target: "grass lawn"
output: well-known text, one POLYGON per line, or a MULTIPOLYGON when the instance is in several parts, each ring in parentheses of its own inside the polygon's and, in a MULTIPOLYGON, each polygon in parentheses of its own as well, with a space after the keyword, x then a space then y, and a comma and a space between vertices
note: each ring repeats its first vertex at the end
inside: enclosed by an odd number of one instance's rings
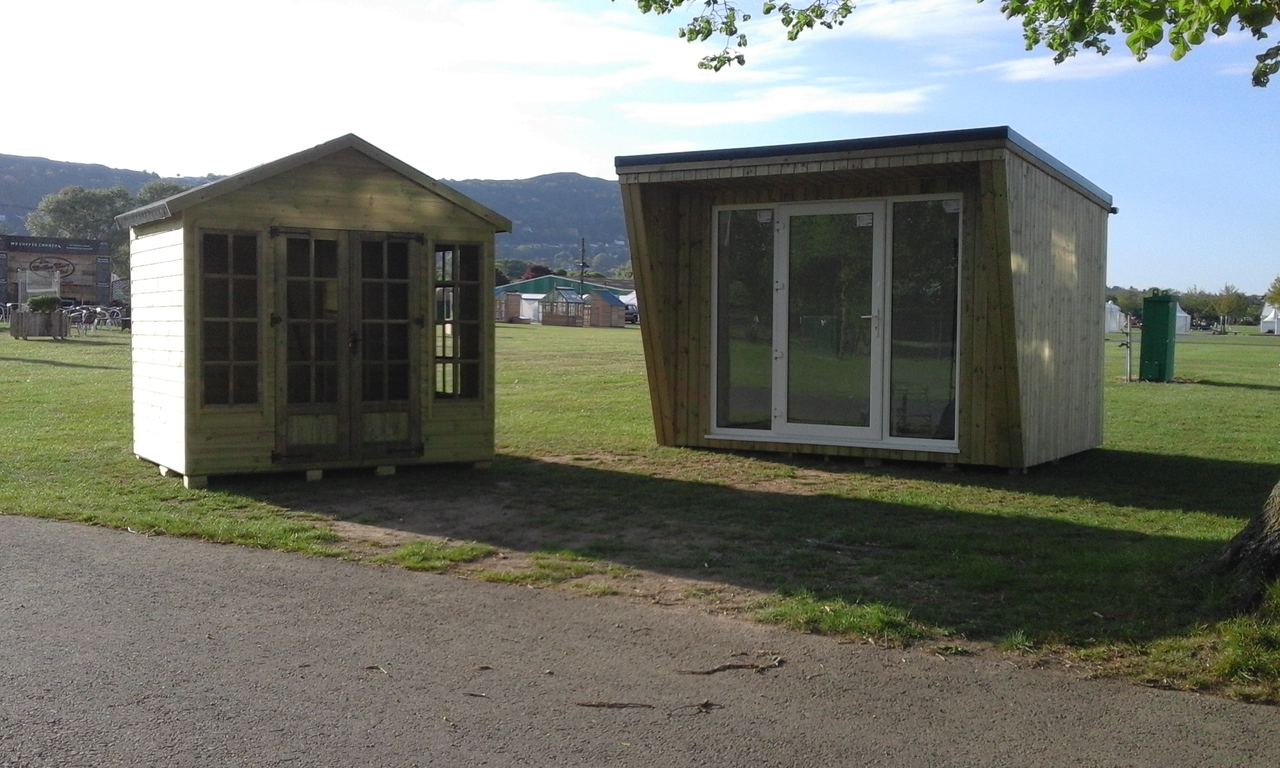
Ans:
POLYGON ((127 335, 110 330, 61 342, 0 340, 0 511, 331 556, 357 557, 330 529, 335 499, 357 498, 363 511, 347 518, 392 528, 417 508, 431 523, 426 533, 455 539, 446 547, 420 545, 381 556, 383 561, 431 570, 464 570, 490 580, 539 585, 597 579, 577 585, 590 595, 617 592, 599 581, 644 571, 696 579, 769 595, 751 608, 758 618, 812 631, 925 643, 959 653, 967 643, 988 642, 1033 660, 1064 659, 1102 674, 1262 701, 1280 701, 1280 593, 1255 617, 1231 617, 1226 589, 1197 571, 1259 508, 1280 476, 1280 441, 1275 404, 1280 391, 1280 339, 1250 335, 1179 339, 1174 384, 1125 383, 1118 336, 1108 340, 1106 446, 1023 475, 967 467, 948 474, 933 466, 892 463, 869 469, 859 462, 669 449, 654 445, 639 333, 635 330, 498 326, 498 458, 488 471, 426 467, 375 480, 370 473, 336 473, 310 485, 294 475, 216 479, 208 491, 189 491, 130 455, 127 335), (531 553, 525 573, 487 567, 492 550, 531 553), (500 509, 485 520, 467 510, 500 509))

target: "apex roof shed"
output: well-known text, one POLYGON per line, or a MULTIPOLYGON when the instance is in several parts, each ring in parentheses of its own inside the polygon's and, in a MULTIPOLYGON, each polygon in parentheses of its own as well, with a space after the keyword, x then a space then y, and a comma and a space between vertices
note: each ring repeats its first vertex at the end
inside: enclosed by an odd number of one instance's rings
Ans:
POLYGON ((294 469, 316 478, 327 468, 371 466, 387 474, 397 465, 436 462, 483 462, 492 459, 494 438, 492 325, 494 234, 510 230, 510 221, 355 136, 350 135, 123 214, 116 220, 131 231, 134 452, 196 487, 210 475, 294 469))
POLYGON ((1008 128, 994 128, 829 142, 616 158, 639 293, 646 309, 643 335, 657 438, 665 445, 828 454, 1026 468, 1102 444, 1102 369, 1107 225, 1111 196, 1008 128))

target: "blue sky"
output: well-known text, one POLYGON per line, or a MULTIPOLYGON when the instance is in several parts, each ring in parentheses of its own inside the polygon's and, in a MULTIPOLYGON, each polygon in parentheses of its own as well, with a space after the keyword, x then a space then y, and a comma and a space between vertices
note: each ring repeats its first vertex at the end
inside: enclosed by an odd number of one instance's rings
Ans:
POLYGON ((1002 18, 997 0, 867 0, 840 30, 815 30, 790 44, 770 17, 751 21, 747 67, 712 73, 696 69, 696 60, 713 49, 678 41, 674 30, 688 16, 644 17, 630 0, 234 0, 174 2, 170 0, 45 0, 4 10, 7 70, 37 104, 14 99, 0 135, 2 153, 193 176, 236 172, 352 132, 436 178, 523 178, 563 170, 612 179, 615 155, 817 141, 1007 124, 1114 196, 1120 214, 1111 218, 1108 284, 1217 290, 1228 282, 1249 293, 1262 293, 1280 270, 1280 81, 1267 90, 1250 87, 1248 74, 1263 45, 1238 32, 1210 42, 1177 63, 1161 50, 1139 65, 1119 41, 1107 58, 1088 53, 1057 67, 1046 50, 1024 52, 1019 23, 1002 18))

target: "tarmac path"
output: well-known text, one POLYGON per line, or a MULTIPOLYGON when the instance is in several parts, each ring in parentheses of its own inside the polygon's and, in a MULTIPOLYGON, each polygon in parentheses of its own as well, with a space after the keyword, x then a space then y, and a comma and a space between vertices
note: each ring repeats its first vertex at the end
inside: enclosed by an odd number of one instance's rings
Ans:
POLYGON ((484 583, 390 568, 0 515, 0 767, 204 766, 642 766, 1280 766, 1280 709, 1088 679, 1056 671, 1020 669, 997 655, 950 657, 850 644, 682 609, 484 583))

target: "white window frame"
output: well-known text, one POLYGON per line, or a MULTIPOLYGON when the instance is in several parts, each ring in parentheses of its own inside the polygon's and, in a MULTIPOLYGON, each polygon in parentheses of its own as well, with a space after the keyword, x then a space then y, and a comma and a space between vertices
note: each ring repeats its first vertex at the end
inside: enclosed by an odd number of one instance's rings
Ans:
MULTIPOLYGON (((742 204, 713 206, 711 218, 711 266, 710 403, 705 438, 715 440, 735 440, 765 443, 792 443, 873 448, 941 453, 959 453, 959 404, 961 397, 959 375, 964 356, 960 343, 962 332, 963 265, 966 255, 963 248, 966 206, 964 195, 959 192, 763 204, 742 204), (873 383, 873 398, 878 397, 880 412, 873 420, 879 423, 878 435, 849 437, 845 428, 778 429, 777 403, 786 399, 786 377, 779 378, 776 372, 779 364, 775 360, 772 391, 775 415, 772 429, 720 428, 714 423, 718 412, 718 335, 715 331, 719 312, 719 215, 721 211, 769 210, 774 220, 774 277, 785 285, 787 244, 779 227, 782 218, 804 210, 838 212, 843 207, 859 206, 865 204, 880 204, 884 210, 878 261, 874 266, 874 321, 879 323, 878 360, 873 361, 873 370, 878 371, 878 381, 873 383), (952 372, 956 406, 953 410, 955 438, 948 440, 889 436, 891 403, 886 403, 891 371, 892 310, 891 299, 893 210, 895 203, 953 199, 959 202, 959 251, 957 255, 955 360, 952 372)), ((774 304, 773 345, 786 342, 787 319, 774 304)))

